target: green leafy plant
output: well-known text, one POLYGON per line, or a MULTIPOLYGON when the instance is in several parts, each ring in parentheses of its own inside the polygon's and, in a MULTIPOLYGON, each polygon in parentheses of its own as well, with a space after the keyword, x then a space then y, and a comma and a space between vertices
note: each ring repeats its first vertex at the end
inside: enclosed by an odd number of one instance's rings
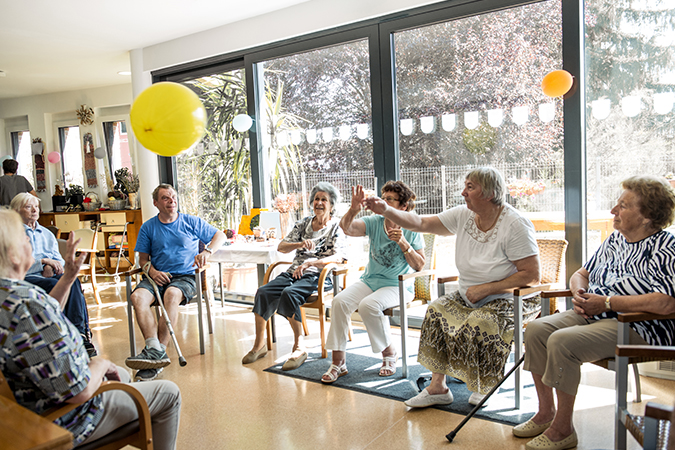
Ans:
POLYGON ((72 196, 76 195, 80 195, 84 196, 84 191, 83 187, 78 185, 72 184, 70 184, 66 189, 66 197, 69 198, 72 196))

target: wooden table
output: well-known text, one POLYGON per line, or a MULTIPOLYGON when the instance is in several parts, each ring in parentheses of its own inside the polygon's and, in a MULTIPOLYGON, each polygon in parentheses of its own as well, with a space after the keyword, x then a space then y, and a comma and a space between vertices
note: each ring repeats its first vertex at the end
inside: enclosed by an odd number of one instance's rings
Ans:
POLYGON ((63 239, 68 232, 82 227, 82 222, 94 221, 100 228, 99 241, 103 242, 105 257, 105 268, 108 272, 115 270, 116 266, 111 260, 111 256, 114 252, 118 254, 124 249, 116 248, 108 248, 108 238, 111 232, 121 232, 125 223, 128 223, 127 228, 128 257, 132 265, 135 261, 134 250, 138 234, 143 221, 140 208, 135 210, 122 210, 84 211, 67 213, 63 212, 41 212, 38 222, 44 226, 55 226, 61 230, 63 239))
POLYGON ((51 449, 64 450, 73 448, 73 437, 70 432, 47 420, 35 413, 0 395, 0 446, 0 450, 47 450, 51 449))
MULTIPOLYGON (((565 231, 565 220, 563 212, 540 212, 538 213, 524 213, 523 215, 532 221, 536 231, 565 231)), ((600 231, 602 242, 614 231, 613 222, 614 216, 607 211, 604 212, 595 212, 588 215, 587 222, 587 229, 600 231)))

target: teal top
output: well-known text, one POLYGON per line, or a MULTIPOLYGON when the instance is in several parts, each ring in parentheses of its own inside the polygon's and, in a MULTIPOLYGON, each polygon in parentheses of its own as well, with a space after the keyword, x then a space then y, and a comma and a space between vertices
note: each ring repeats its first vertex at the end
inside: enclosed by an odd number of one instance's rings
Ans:
MULTIPOLYGON (((389 239, 384 229, 384 217, 379 215, 362 217, 366 227, 366 235, 370 240, 369 261, 361 279, 369 288, 375 291, 383 287, 398 286, 398 275, 410 273, 414 271, 406 261, 404 253, 397 244, 389 239)), ((403 235, 415 251, 424 247, 424 241, 421 234, 403 229, 403 235)), ((408 280, 405 287, 411 293, 414 285, 412 280, 408 280)))

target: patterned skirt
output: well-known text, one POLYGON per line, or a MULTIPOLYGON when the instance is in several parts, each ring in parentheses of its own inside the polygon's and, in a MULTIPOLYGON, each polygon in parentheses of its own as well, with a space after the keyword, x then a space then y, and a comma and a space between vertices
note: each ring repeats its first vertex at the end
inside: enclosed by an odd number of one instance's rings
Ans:
MULTIPOLYGON (((423 366, 435 373, 442 373, 464 381, 470 391, 486 394, 503 378, 505 364, 510 353, 514 333, 513 299, 497 299, 479 308, 472 308, 467 306, 457 290, 456 292, 440 297, 429 305, 422 327, 418 360, 423 366)), ((523 300, 523 309, 524 323, 534 320, 540 310, 540 297, 535 297, 523 300)))

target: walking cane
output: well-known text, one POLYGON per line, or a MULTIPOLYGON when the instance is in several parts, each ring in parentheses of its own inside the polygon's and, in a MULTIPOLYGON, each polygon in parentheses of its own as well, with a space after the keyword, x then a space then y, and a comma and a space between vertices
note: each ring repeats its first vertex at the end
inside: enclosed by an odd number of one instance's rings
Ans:
POLYGON ((445 436, 451 444, 459 431, 475 414, 488 400, 497 390, 510 375, 517 370, 519 366, 523 363, 524 359, 524 354, 519 360, 509 371, 502 379, 498 384, 494 386, 491 390, 469 413, 455 429, 445 436))
POLYGON ((142 269, 147 278, 153 287, 154 292, 160 308, 162 316, 164 317, 165 323, 168 329, 174 346, 179 357, 179 363, 181 367, 187 365, 187 362, 183 356, 181 351, 167 312, 165 308, 160 294, 157 286, 153 279, 149 275, 148 271, 145 269, 150 266, 148 262, 142 269))

